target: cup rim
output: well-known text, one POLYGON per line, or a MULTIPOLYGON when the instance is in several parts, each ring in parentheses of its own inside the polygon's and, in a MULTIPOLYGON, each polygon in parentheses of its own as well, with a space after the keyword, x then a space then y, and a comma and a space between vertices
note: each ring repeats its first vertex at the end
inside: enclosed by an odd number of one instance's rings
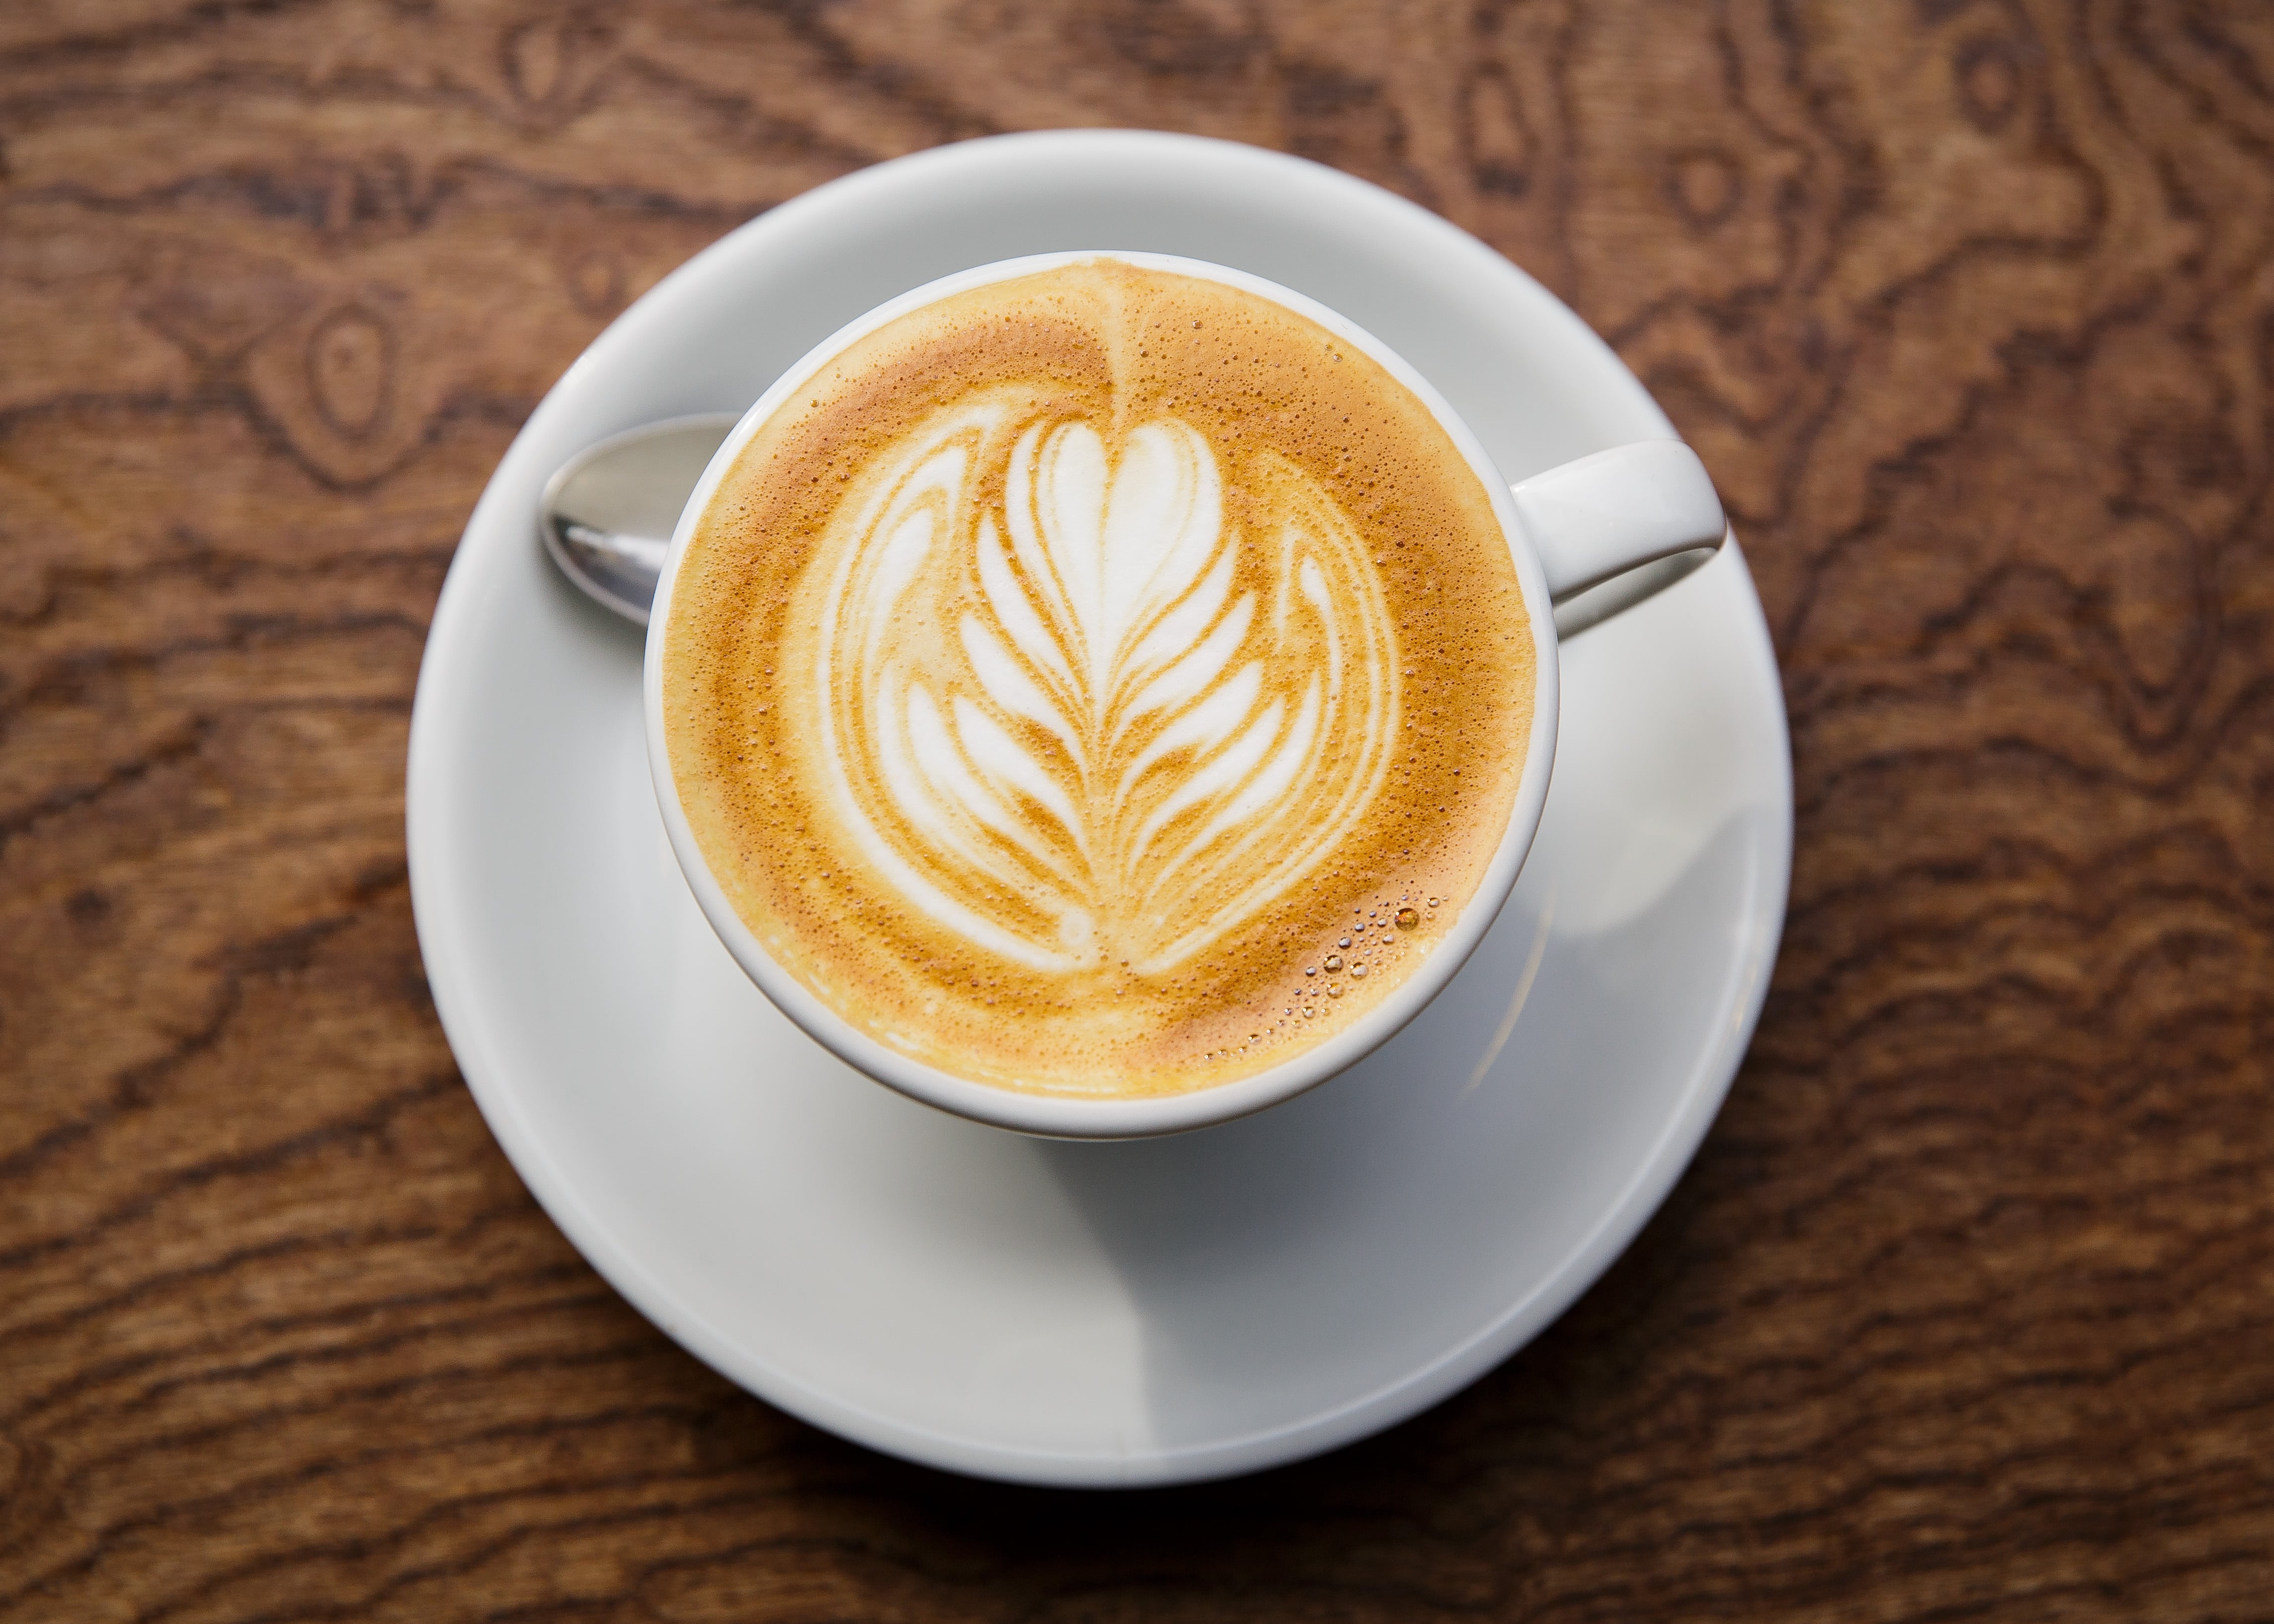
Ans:
POLYGON ((745 412, 712 459, 684 507, 659 580, 643 665, 643 710, 652 786, 674 857, 704 917, 745 974, 801 1030, 869 1078, 945 1112, 1022 1133, 1047 1138, 1119 1139, 1181 1132, 1234 1120, 1289 1100, 1354 1065, 1406 1026, 1447 986, 1481 942, 1512 891, 1540 822, 1555 751, 1560 689, 1558 643, 1544 573, 1503 478, 1476 435, 1427 378, 1387 344, 1320 301, 1239 268, 1183 256, 1107 246, 1017 257, 968 268, 912 289, 846 324, 787 369, 745 412), (718 883, 680 802, 662 723, 662 661, 674 589, 696 515, 706 508, 742 447, 786 401, 847 346, 901 316, 960 292, 1098 258, 1218 282, 1281 304, 1359 349, 1420 399, 1485 485, 1517 571, 1535 650, 1532 718, 1522 771, 1502 835, 1479 884, 1424 962, 1365 1016, 1335 1036, 1241 1079, 1175 1094, 1130 1098, 1035 1093, 964 1078, 890 1048, 824 1003, 768 953, 718 883))

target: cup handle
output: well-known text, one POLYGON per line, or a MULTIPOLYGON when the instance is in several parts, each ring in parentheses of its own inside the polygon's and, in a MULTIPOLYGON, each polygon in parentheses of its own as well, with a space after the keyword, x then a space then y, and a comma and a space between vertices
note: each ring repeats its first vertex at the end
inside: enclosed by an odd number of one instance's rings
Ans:
POLYGON ((1567 635, 1644 600, 1709 560, 1728 533, 1726 518, 1708 476, 1695 452, 1679 440, 1634 442, 1581 458, 1511 487, 1520 521, 1543 566, 1560 635, 1567 635))

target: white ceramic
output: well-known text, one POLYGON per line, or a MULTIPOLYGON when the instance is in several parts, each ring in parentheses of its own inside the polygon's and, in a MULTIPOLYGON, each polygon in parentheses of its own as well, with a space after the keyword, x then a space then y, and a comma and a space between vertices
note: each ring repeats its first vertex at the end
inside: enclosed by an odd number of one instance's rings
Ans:
MULTIPOLYGON (((1291 309, 1372 358, 1430 410, 1491 497, 1519 577, 1538 654, 1525 767, 1502 838, 1475 892, 1432 921, 1439 933, 1433 950, 1385 999, 1332 1038, 1236 1082, 1164 1097, 1117 1098, 1024 1093, 967 1079, 892 1049, 826 1004, 772 958, 727 898, 680 805, 663 720, 662 669, 667 635, 650 632, 644 679, 651 768, 667 835, 698 906, 744 971, 804 1032, 866 1074, 940 1109, 1013 1131, 1081 1139, 1134 1138, 1211 1126, 1279 1103, 1358 1062, 1409 1022, 1457 974, 1495 921, 1528 854, 1547 789, 1556 745, 1558 643, 1550 602, 1699 545, 1718 545, 1725 530, 1721 509, 1696 455, 1676 440, 1654 440, 1599 452, 1540 475, 1512 492, 1472 433, 1422 374, 1356 324, 1299 293, 1237 269, 1184 257, 1122 251, 1107 256, 1148 268, 1226 283, 1291 309)), ((721 445, 688 500, 655 594, 651 627, 668 628, 670 600, 690 533, 751 436, 846 348, 907 313, 968 290, 1098 255, 1080 252, 1020 258, 969 269, 910 290, 835 332, 775 380, 721 445)))
POLYGON ((1391 1425, 1473 1380, 1547 1325, 1624 1248, 1694 1153, 1744 1052, 1773 961, 1789 868, 1791 793, 1780 687, 1759 607, 1735 547, 1664 595, 1566 644, 1556 772, 1525 874, 1464 974, 1402 1034, 1349 1071, 1269 1112, 1178 1139, 1092 1145, 1029 1139, 950 1117, 862 1081, 777 1012, 723 950, 679 877, 645 771, 638 635, 559 579, 532 535, 536 493, 561 460, 613 431, 692 410, 740 410, 820 337, 905 289, 1002 256, 1110 240, 1246 268, 1342 310, 1423 370, 1513 478, 1670 427, 1611 352, 1546 291, 1454 227, 1364 183, 1285 156, 1185 138, 1109 132, 1003 138, 930 152, 850 177, 764 215, 674 273, 597 341, 530 419, 472 516, 435 614, 414 710, 408 790, 412 891, 430 984, 468 1084, 518 1171, 582 1252, 651 1319, 708 1363, 780 1407, 871 1446, 952 1470, 1035 1482, 1103 1485, 1195 1480, 1290 1462, 1391 1425))

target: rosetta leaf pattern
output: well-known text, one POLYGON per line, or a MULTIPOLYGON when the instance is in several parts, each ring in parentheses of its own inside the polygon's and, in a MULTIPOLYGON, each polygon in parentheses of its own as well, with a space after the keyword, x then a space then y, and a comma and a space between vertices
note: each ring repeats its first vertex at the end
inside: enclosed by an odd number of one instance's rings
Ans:
POLYGON ((1245 526, 1231 522, 1223 462, 1202 433, 1169 417, 1115 434, 1078 417, 1022 416, 1015 399, 992 395, 945 411, 892 452, 837 514, 818 659, 819 725, 841 812, 866 856, 909 901, 982 947, 1045 973, 1126 963, 1141 974, 1169 971, 1258 913, 1332 852, 1381 790, 1397 722, 1397 645, 1379 579, 1359 534, 1326 490, 1296 464, 1265 454, 1249 462, 1245 526))

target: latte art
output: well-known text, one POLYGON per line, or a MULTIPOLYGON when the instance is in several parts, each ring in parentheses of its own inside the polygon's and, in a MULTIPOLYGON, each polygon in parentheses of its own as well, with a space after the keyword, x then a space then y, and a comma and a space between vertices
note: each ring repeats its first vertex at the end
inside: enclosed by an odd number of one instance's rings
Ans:
POLYGON ((816 657, 817 726, 847 825, 912 906, 974 943, 1043 973, 1124 965, 1142 976, 1168 970, 1248 920, 1333 849, 1380 791, 1397 723, 1396 637, 1373 563, 1334 499, 1295 463, 1267 453, 1253 473, 1252 534, 1227 517, 1220 462, 1202 433, 1171 416, 1121 432, 1079 417, 1030 417, 1000 392, 953 406, 892 450, 836 517, 823 546, 834 568, 816 657))
POLYGON ((963 1079, 1026 1090, 1100 1097, 1180 1092, 1238 1079, 1334 1039, 1393 997, 1460 917, 1507 828, 1528 745, 1535 669, 1529 616, 1490 492, 1427 403, 1369 355, 1289 306, 1234 284, 1100 256, 966 289, 882 321, 777 390, 690 526, 651 636, 671 782, 705 869, 772 964, 868 1039, 963 1079))

